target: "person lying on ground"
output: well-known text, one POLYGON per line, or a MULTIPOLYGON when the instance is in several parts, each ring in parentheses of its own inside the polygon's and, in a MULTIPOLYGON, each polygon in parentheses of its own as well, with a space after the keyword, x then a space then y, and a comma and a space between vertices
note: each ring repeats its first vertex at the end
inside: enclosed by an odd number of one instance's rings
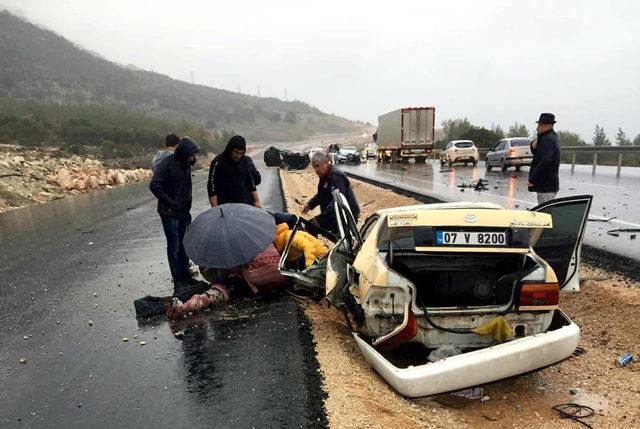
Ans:
MULTIPOLYGON (((166 304, 166 310, 170 319, 174 319, 190 312, 194 312, 223 304, 240 297, 267 294, 287 285, 287 281, 280 273, 278 269, 280 257, 292 233, 285 221, 293 215, 277 213, 273 216, 283 222, 276 225, 275 241, 249 263, 241 267, 230 270, 201 269, 202 276, 211 282, 211 288, 203 293, 193 295, 189 300, 183 301, 176 297, 166 304)), ((328 253, 328 249, 313 236, 304 231, 296 231, 290 246, 287 261, 293 264, 298 264, 301 270, 308 268, 316 261, 328 253)))
POLYGON ((269 294, 287 285, 287 279, 280 274, 278 268, 280 256, 274 245, 270 243, 265 250, 258 255, 248 264, 223 272, 219 270, 202 270, 203 277, 212 281, 210 289, 206 292, 194 295, 188 300, 184 302, 177 298, 172 299, 167 305, 166 310, 170 319, 174 319, 190 312, 194 312, 225 303, 243 296, 256 296, 269 294), (215 272, 215 277, 210 275, 215 272))

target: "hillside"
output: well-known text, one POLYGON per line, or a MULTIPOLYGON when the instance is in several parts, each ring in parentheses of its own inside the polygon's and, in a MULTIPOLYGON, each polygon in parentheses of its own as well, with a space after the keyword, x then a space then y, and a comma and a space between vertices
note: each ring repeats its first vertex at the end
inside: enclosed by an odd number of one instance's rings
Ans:
POLYGON ((154 115, 197 122, 208 129, 234 130, 255 141, 289 141, 303 138, 313 134, 338 133, 360 130, 365 124, 324 113, 314 107, 298 101, 287 102, 272 98, 262 98, 175 80, 161 74, 122 66, 99 57, 81 48, 57 34, 34 25, 5 11, 0 11, 0 96, 16 98, 32 98, 53 102, 91 103, 103 105, 119 105, 138 110, 154 115))

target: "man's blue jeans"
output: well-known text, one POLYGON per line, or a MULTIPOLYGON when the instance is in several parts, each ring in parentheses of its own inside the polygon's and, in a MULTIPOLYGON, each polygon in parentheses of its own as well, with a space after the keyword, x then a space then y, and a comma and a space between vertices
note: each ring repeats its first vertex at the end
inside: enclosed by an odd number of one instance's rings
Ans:
POLYGON ((178 219, 166 216, 161 216, 162 223, 167 242, 167 257, 173 281, 176 282, 190 279, 189 266, 189 260, 185 252, 183 244, 183 240, 188 224, 187 219, 178 219))

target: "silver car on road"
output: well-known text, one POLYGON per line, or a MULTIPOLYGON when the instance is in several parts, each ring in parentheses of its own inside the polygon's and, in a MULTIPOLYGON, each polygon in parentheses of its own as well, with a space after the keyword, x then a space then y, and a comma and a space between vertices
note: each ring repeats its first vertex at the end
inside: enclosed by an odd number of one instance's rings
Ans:
POLYGON ((527 137, 514 137, 502 139, 490 148, 486 156, 485 162, 486 170, 491 171, 493 167, 500 167, 503 172, 507 170, 512 165, 518 172, 522 166, 530 166, 532 161, 533 156, 530 147, 531 139, 527 137))

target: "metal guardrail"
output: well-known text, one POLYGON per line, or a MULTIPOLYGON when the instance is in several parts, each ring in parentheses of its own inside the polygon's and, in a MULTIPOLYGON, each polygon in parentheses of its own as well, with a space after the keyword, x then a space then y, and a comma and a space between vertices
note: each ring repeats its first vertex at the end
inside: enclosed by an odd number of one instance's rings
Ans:
MULTIPOLYGON (((623 154, 640 154, 640 146, 636 145, 620 146, 560 146, 561 152, 571 154, 571 174, 574 174, 576 159, 576 153, 593 153, 592 170, 592 175, 595 175, 598 159, 598 153, 618 153, 617 170, 616 177, 620 177, 622 166, 623 154)), ((479 153, 484 155, 488 152, 488 148, 479 148, 479 153)))

